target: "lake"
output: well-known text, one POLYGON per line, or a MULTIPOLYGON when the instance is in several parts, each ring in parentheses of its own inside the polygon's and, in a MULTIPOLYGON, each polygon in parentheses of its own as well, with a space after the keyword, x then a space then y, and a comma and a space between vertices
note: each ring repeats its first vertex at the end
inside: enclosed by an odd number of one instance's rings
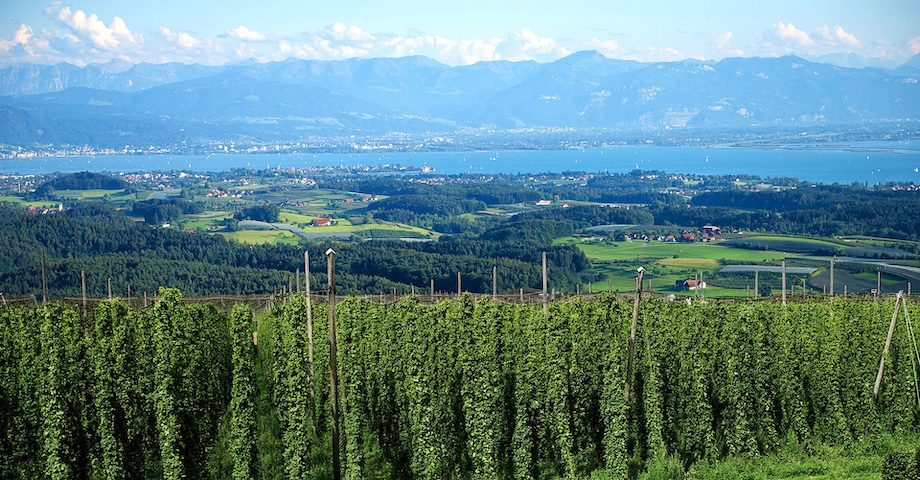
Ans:
POLYGON ((162 170, 225 171, 236 168, 272 168, 380 165, 428 166, 442 174, 475 173, 537 173, 573 171, 623 173, 638 169, 690 174, 723 175, 749 174, 763 177, 793 177, 819 183, 853 183, 920 182, 920 141, 863 142, 834 145, 780 146, 757 148, 727 147, 723 148, 636 146, 591 149, 510 151, 335 154, 253 154, 203 155, 120 155, 85 157, 44 157, 28 159, 0 159, 0 174, 21 174, 86 171, 132 172, 162 170))

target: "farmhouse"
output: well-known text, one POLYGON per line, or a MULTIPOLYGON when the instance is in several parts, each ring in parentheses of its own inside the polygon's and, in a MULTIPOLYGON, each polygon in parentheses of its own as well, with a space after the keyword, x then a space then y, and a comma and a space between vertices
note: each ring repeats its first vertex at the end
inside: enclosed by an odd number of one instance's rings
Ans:
POLYGON ((722 235, 722 230, 720 227, 712 225, 706 225, 700 228, 700 233, 705 236, 717 236, 722 235))
POLYGON ((311 223, 312 223, 313 226, 330 226, 332 223, 332 219, 328 218, 314 217, 311 223))
POLYGON ((708 285, 703 281, 692 279, 688 279, 686 280, 679 280, 675 282, 675 288, 683 290, 688 290, 705 289, 708 285))
POLYGON ((536 205, 541 206, 546 206, 551 204, 553 202, 550 200, 543 199, 536 202, 536 205))

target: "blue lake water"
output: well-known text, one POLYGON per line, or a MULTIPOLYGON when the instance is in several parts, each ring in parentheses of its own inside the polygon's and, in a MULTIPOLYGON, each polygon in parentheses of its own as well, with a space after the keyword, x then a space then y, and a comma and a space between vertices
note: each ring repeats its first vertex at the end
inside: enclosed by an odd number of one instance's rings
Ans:
POLYGON ((238 168, 364 166, 389 164, 432 168, 438 173, 450 174, 467 173, 537 173, 571 171, 622 173, 638 169, 677 173, 719 175, 748 174, 769 177, 792 177, 820 183, 861 183, 912 182, 920 184, 920 141, 864 142, 805 148, 727 148, 628 146, 600 149, 515 151, 338 154, 257 154, 203 155, 119 155, 87 157, 46 157, 27 159, 0 159, 0 174, 20 174, 87 171, 132 172, 162 170, 225 171, 238 168))

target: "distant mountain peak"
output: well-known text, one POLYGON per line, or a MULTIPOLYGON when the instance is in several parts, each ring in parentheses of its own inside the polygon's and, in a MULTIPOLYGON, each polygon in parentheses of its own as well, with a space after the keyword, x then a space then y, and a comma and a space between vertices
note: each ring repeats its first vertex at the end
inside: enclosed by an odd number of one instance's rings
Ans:
POLYGON ((915 118, 920 108, 920 85, 913 83, 920 57, 914 57, 898 71, 844 68, 817 63, 795 55, 763 58, 727 58, 717 62, 684 61, 647 63, 609 58, 595 50, 585 50, 550 63, 499 61, 452 67, 425 56, 335 60, 290 59, 265 63, 249 61, 219 67, 177 64, 138 64, 123 72, 99 74, 102 69, 123 70, 125 61, 80 68, 65 64, 51 66, 21 65, 0 69, 0 96, 0 107, 15 114, 0 124, 0 144, 28 146, 54 143, 80 145, 93 141, 123 147, 126 140, 149 144, 191 137, 209 140, 245 137, 266 141, 288 141, 309 136, 392 133, 451 132, 458 128, 578 127, 599 128, 678 126, 824 125, 886 121, 893 118, 915 118))
POLYGON ((912 67, 920 69, 920 54, 916 54, 906 61, 903 65, 904 66, 912 67))

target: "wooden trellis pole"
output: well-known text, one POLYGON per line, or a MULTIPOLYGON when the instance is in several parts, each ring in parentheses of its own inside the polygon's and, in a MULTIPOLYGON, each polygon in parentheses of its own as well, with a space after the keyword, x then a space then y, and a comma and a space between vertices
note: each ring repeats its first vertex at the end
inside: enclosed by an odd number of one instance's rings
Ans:
POLYGON ((315 385, 314 352, 313 325, 312 318, 311 293, 309 259, 309 252, 305 249, 304 256, 304 266, 306 299, 307 319, 308 351, 309 373, 309 388, 311 411, 311 425, 314 436, 317 436, 316 413, 316 392, 315 385))
POLYGON ((897 298, 885 345, 883 351, 878 372, 874 386, 873 396, 873 400, 877 402, 878 398, 878 393, 881 385, 885 364, 885 360, 888 355, 890 348, 898 315, 902 300, 903 292, 899 292, 897 298))
POLYGON ((340 440, 339 421, 338 378, 337 351, 337 331, 335 305, 336 298, 335 285, 335 259, 336 253, 331 248, 326 251, 327 261, 328 289, 329 317, 329 331, 330 353, 329 363, 330 373, 330 387, 332 448, 333 480, 341 480, 340 440))
POLYGON ((542 284, 543 306, 543 311, 545 316, 548 312, 548 301, 547 290, 548 285, 547 272, 547 260, 546 253, 544 250, 542 253, 542 284))
POLYGON ((915 394, 919 407, 920 405, 920 380, 917 375, 917 367, 920 366, 920 352, 910 319, 909 314, 908 302, 905 299, 902 303, 905 319, 907 325, 909 338, 914 356, 911 360, 912 370, 914 378, 915 394))
POLYGON ((42 279, 43 303, 47 302, 48 298, 48 292, 46 270, 46 258, 45 251, 46 250, 42 249, 41 265, 42 279))
POLYGON ((496 300, 497 296, 497 266, 493 264, 492 273, 492 300, 496 300))
POLYGON ((643 281, 642 281, 645 270, 642 266, 637 270, 636 285, 636 290, 631 328, 628 346, 628 359, 626 377, 626 384, 624 393, 627 400, 629 399, 630 387, 632 380, 633 367, 637 325, 638 315, 643 281))
POLYGON ((786 303, 786 263, 784 260, 782 263, 782 304, 785 305, 786 303))

